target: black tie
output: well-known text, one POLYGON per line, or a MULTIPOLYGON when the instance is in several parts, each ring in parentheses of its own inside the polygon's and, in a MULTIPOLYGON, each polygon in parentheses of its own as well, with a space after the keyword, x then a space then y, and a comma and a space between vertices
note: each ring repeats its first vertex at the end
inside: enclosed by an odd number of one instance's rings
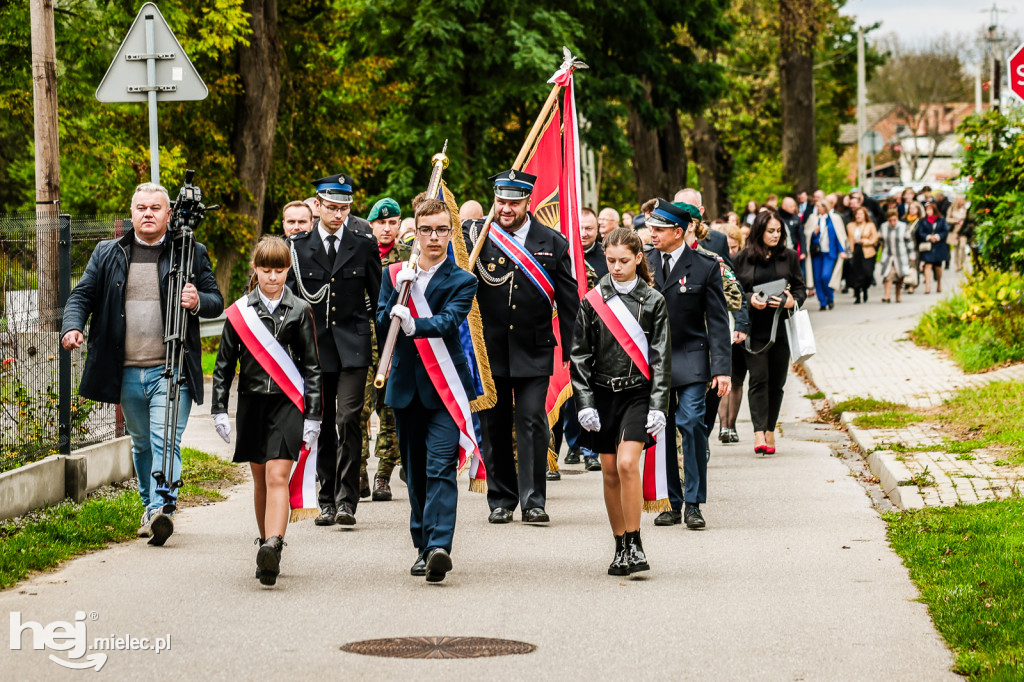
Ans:
POLYGON ((669 274, 671 270, 671 255, 666 252, 663 256, 663 282, 668 282, 669 274))
POLYGON ((336 242, 338 238, 334 234, 327 237, 328 242, 327 257, 330 263, 333 265, 336 259, 337 251, 336 242))

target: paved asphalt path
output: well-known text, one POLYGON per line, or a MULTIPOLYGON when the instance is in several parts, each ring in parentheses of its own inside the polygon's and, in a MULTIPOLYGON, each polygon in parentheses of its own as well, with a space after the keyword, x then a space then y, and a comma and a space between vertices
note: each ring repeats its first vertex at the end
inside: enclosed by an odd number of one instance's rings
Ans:
MULTIPOLYGON (((290 526, 278 586, 267 589, 255 581, 251 484, 240 485, 225 502, 184 511, 166 548, 153 548, 138 540, 91 554, 0 594, 0 608, 44 624, 85 612, 89 638, 113 635, 156 638, 171 635, 170 651, 112 651, 100 675, 109 679, 309 679, 313 677, 399 679, 440 675, 489 680, 612 679, 774 680, 959 679, 949 671, 951 659, 897 556, 887 546, 884 524, 861 486, 825 443, 780 437, 779 454, 769 459, 754 457, 750 421, 740 421, 741 444, 713 446, 705 532, 653 527, 651 515, 644 515, 643 538, 653 570, 636 580, 606 576, 613 546, 603 507, 600 474, 567 475, 548 486, 551 526, 488 526, 485 498, 462 491, 451 574, 434 586, 407 574, 414 557, 408 531, 407 490, 398 482, 393 502, 360 504, 356 529, 318 528, 308 521, 290 526), (344 643, 371 638, 437 635, 499 637, 533 643, 537 650, 525 655, 443 661, 372 658, 340 651, 344 643)), ((48 651, 14 650, 0 646, 0 669, 5 679, 85 679, 96 673, 65 670, 47 659, 48 651)), ((195 409, 185 443, 227 455, 204 408, 195 409)), ((782 425, 814 417, 802 383, 791 376, 782 425)), ((806 424, 789 432, 812 438, 814 429, 806 424)))

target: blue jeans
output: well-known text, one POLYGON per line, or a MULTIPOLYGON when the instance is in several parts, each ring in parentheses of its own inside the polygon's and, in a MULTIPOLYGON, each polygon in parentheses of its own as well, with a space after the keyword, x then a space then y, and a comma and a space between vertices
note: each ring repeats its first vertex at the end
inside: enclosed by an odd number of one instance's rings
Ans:
POLYGON ((691 504, 700 504, 706 502, 707 472, 707 436, 704 429, 706 384, 702 382, 674 388, 674 401, 678 406, 675 411, 675 429, 666 429, 670 436, 668 443, 667 464, 668 490, 671 508, 675 511, 682 510, 684 501, 691 504), (676 429, 682 438, 685 485, 685 497, 680 480, 676 452, 676 429))
POLYGON ((834 291, 828 284, 831 279, 832 273, 837 260, 829 255, 812 256, 812 272, 816 296, 821 307, 823 307, 833 302, 834 291))
MULTIPOLYGON (((149 368, 127 367, 123 368, 121 403, 126 429, 131 436, 133 459, 138 481, 139 491, 147 511, 163 507, 166 501, 157 493, 153 472, 161 470, 163 457, 165 405, 167 401, 166 382, 161 376, 163 365, 149 368)), ((180 441, 188 419, 192 402, 188 385, 183 385, 180 390, 181 399, 177 422, 177 435, 173 453, 173 475, 169 483, 181 479, 181 466, 180 441)), ((173 491, 172 498, 176 500, 177 492, 173 491)))

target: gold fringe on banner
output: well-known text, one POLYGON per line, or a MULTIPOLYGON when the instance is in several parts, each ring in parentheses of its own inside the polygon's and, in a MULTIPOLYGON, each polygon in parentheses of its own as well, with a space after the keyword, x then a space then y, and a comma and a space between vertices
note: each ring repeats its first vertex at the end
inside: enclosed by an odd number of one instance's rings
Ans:
MULTIPOLYGON (((469 326, 484 393, 470 402, 471 410, 476 413, 490 408, 496 404, 496 392, 483 335, 482 322, 476 297, 474 298, 471 310, 468 316, 469 326)), ((452 215, 452 237, 451 242, 457 265, 475 276, 469 263, 469 253, 462 235, 462 229, 458 217, 458 206, 453 194, 442 179, 442 186, 445 202, 452 215)))
POLYGON ((293 523, 317 517, 319 514, 319 509, 303 508, 291 509, 288 523, 293 523))
POLYGON ((652 501, 643 501, 643 512, 648 513, 659 513, 671 511, 671 506, 668 498, 664 499, 652 501))
POLYGON ((487 490, 486 482, 485 480, 470 478, 469 491, 475 493, 486 494, 487 490))

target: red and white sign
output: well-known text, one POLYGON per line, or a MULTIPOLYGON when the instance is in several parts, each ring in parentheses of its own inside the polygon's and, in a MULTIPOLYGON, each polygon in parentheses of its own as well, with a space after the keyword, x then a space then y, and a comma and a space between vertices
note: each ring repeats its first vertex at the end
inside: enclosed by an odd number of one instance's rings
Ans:
POLYGON ((1024 101, 1024 43, 1014 50, 1008 60, 1009 77, 1010 89, 1018 98, 1024 101))

